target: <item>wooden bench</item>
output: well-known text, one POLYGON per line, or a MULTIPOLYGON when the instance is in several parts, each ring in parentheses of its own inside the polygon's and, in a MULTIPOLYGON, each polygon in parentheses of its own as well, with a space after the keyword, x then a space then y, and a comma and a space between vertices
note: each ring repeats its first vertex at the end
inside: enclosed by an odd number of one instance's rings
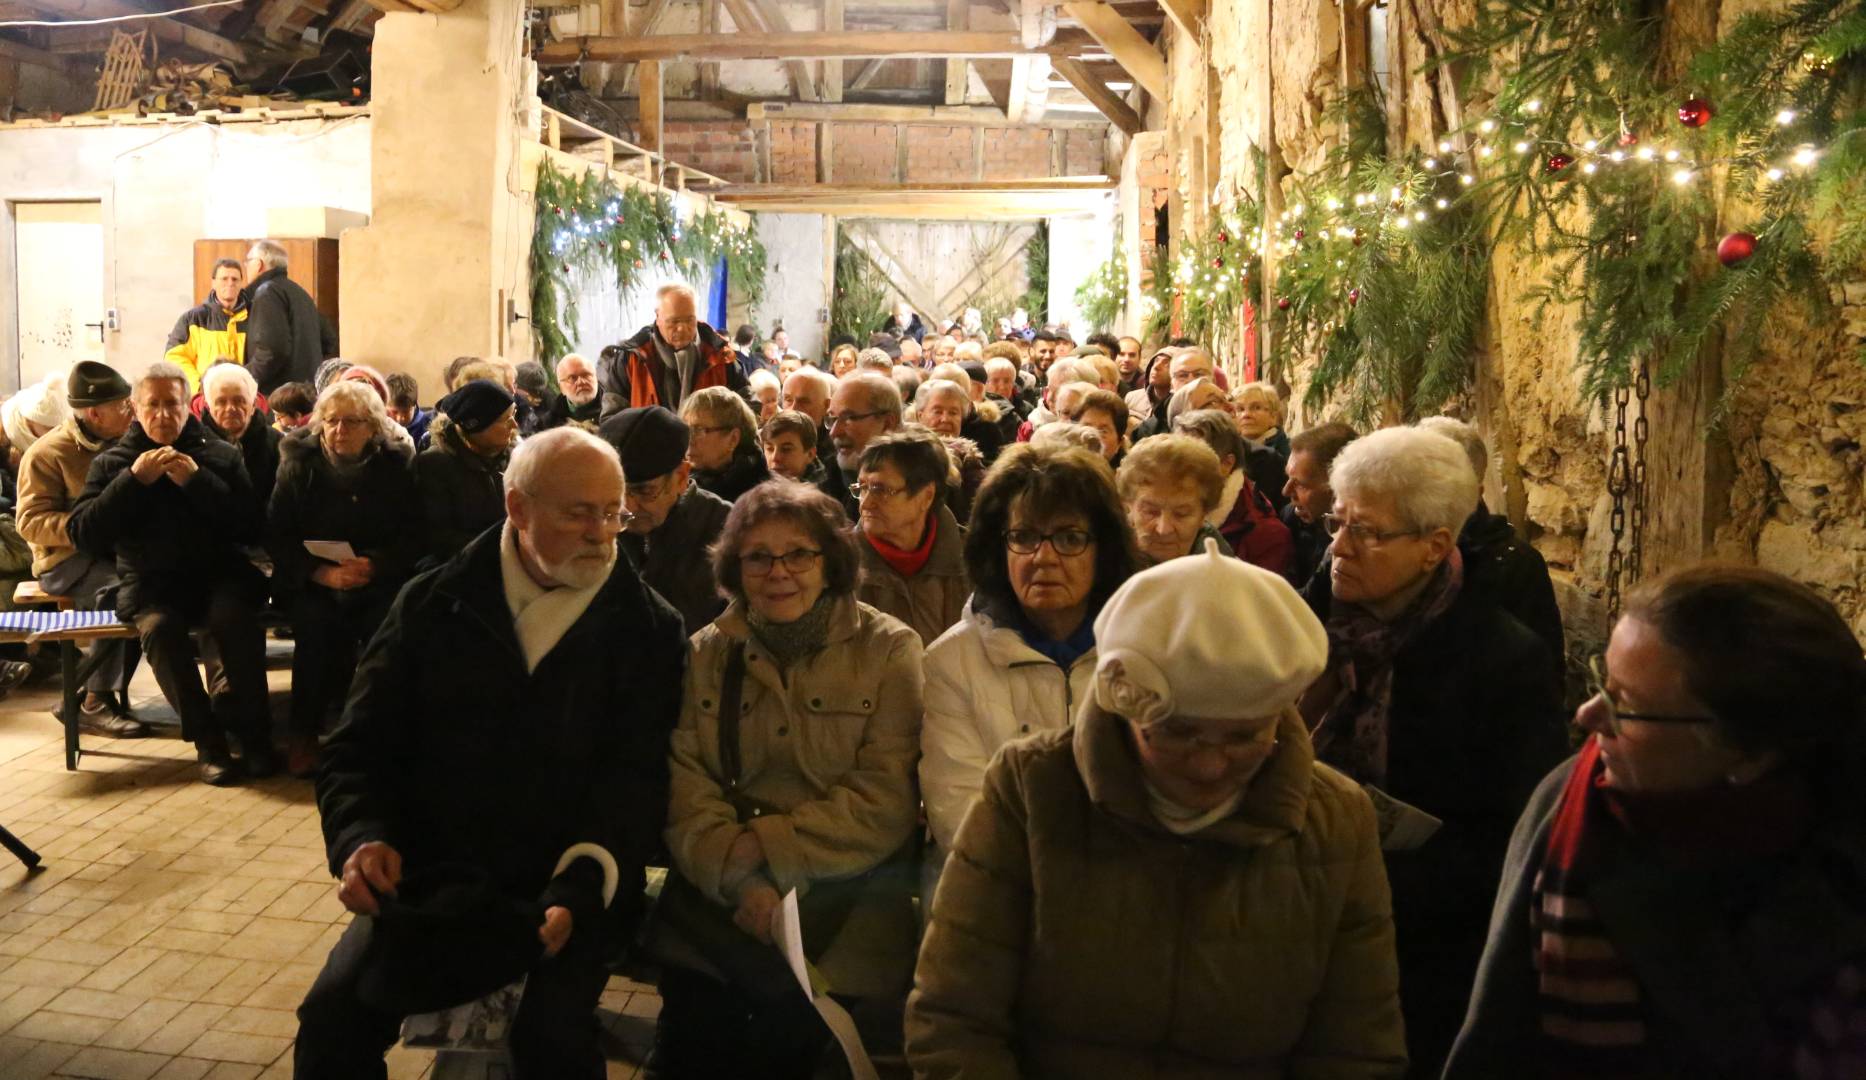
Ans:
MULTIPOLYGON (((67 770, 76 771, 82 751, 79 738, 82 683, 101 660, 95 652, 89 657, 82 656, 83 646, 107 640, 136 639, 139 635, 134 627, 119 621, 109 625, 37 631, 0 628, 0 643, 56 643, 60 650, 62 689, 62 722, 65 738, 65 761, 67 770)), ((59 611, 71 611, 74 603, 72 597, 46 593, 36 580, 29 579, 17 585, 13 598, 15 604, 22 606, 53 606, 59 611)))

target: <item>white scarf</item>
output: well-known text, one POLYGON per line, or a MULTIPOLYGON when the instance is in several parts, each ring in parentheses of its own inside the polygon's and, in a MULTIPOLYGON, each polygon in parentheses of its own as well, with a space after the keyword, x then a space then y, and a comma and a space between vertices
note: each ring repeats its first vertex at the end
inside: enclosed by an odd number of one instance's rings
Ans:
POLYGON ((1215 528, 1222 526, 1229 518, 1241 494, 1246 477, 1244 469, 1240 463, 1227 478, 1217 507, 1204 519, 1215 528))
POLYGON ((546 589, 535 582, 524 566, 517 547, 515 531, 509 522, 503 528, 501 543, 501 567, 505 600, 515 620, 516 633, 525 657, 528 673, 532 672, 583 614, 607 580, 586 589, 575 589, 565 586, 546 589))
POLYGON ((1184 806, 1170 799, 1143 778, 1150 809, 1160 825, 1177 836, 1188 836, 1199 832, 1231 815, 1243 801, 1245 789, 1241 788, 1232 796, 1219 805, 1209 810, 1198 810, 1184 806))

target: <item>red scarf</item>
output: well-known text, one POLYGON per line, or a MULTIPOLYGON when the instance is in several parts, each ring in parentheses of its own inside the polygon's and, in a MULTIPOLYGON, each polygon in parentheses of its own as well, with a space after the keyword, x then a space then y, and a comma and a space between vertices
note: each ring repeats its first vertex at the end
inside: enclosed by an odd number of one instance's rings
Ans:
POLYGON ((870 533, 864 532, 864 536, 876 553, 904 578, 912 578, 921 570, 930 558, 937 534, 937 518, 930 518, 924 539, 918 548, 910 551, 894 547, 870 533))

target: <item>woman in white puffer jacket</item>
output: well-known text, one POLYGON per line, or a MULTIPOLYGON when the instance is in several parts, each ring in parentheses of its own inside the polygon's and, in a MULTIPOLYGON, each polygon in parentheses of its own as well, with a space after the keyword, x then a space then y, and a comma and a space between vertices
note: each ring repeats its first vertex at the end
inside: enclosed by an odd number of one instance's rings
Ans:
POLYGON ((987 475, 974 505, 964 553, 974 592, 962 619, 927 648, 925 714, 921 732, 920 788, 937 847, 930 869, 937 868, 981 786, 986 766, 1004 743, 1024 736, 1067 726, 1089 691, 1095 667, 1094 620, 1104 602, 1142 564, 1110 471, 1101 457, 1075 447, 1021 444, 1006 449, 987 475))

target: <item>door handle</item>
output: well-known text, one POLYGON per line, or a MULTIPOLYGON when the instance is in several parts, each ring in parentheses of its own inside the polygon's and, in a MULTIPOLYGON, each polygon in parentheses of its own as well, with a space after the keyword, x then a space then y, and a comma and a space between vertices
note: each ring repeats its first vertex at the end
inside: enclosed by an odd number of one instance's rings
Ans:
POLYGON ((101 322, 84 323, 83 325, 89 327, 98 329, 100 343, 105 342, 105 333, 104 331, 105 323, 101 322))

